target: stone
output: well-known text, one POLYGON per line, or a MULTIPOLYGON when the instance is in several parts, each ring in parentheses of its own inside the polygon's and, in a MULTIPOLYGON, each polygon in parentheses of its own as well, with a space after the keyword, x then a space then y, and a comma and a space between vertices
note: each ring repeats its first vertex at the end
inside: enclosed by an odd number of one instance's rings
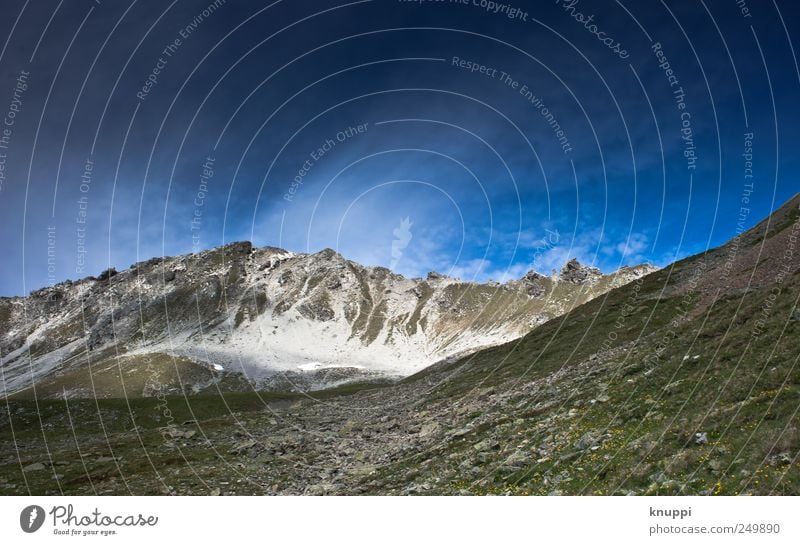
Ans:
POLYGON ((169 436, 173 439, 188 439, 197 434, 196 430, 189 430, 185 431, 178 429, 174 428, 170 428, 168 432, 167 432, 169 436))
POLYGON ((27 472, 40 471, 46 469, 46 466, 42 463, 40 462, 36 462, 23 467, 23 472, 27 472))
POLYGON ((695 444, 700 445, 704 445, 708 444, 707 432, 696 432, 694 440, 695 444))
POLYGON ((773 465, 790 465, 792 462, 792 455, 788 452, 783 452, 772 457, 773 465))
POLYGON ((584 450, 592 446, 595 446, 597 442, 597 439, 594 433, 590 431, 585 433, 574 443, 574 447, 579 450, 584 450))
POLYGON ((333 491, 336 488, 332 485, 327 483, 320 484, 316 484, 310 485, 305 488, 303 492, 304 495, 320 496, 325 495, 333 491))
POLYGON ((485 439, 473 445, 473 449, 479 452, 486 452, 490 450, 498 450, 500 447, 500 443, 496 441, 489 439, 485 439))
POLYGON ((230 453, 236 455, 241 454, 254 447, 258 444, 256 440, 248 440, 241 442, 234 446, 230 451, 230 453))
POLYGON ((439 430, 440 426, 436 421, 432 421, 424 424, 421 428, 418 435, 421 437, 426 437, 434 434, 439 430))
POLYGON ((466 427, 464 427, 451 432, 450 435, 453 438, 460 438, 465 436, 469 434, 473 431, 472 428, 466 427))
POLYGON ((530 458, 528 454, 521 450, 517 450, 512 454, 504 461, 504 465, 516 469, 520 468, 527 464, 530 458))
POLYGON ((376 472, 376 467, 372 465, 363 465, 352 468, 349 471, 350 474, 358 477, 362 477, 367 476, 372 474, 376 472))

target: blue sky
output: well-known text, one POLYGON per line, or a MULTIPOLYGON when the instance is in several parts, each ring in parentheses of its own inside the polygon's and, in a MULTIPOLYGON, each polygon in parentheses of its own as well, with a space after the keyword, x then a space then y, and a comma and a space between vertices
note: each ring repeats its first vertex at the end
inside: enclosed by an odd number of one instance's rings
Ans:
POLYGON ((0 272, 0 295, 18 295, 65 278, 78 278, 159 255, 176 255, 243 239, 303 252, 333 247, 350 259, 415 276, 434 270, 476 280, 517 278, 532 267, 547 274, 573 256, 608 271, 645 260, 660 265, 722 243, 736 234, 743 195, 750 195, 744 222, 750 227, 797 192, 798 95, 800 79, 793 47, 798 39, 798 7, 791 1, 754 3, 747 18, 732 1, 624 2, 603 1, 510 3, 528 15, 512 19, 470 3, 393 1, 240 3, 207 1, 175 3, 149 2, 23 6, 23 2, 5 2, 1 36, 8 36, 0 58, 0 117, 17 108, 4 159, 0 203, 4 265, 0 272), (625 47, 624 59, 597 38, 599 31, 625 47), (93 163, 88 180, 82 179, 88 159, 93 163), (683 154, 690 146, 697 159, 691 161, 683 154), (16 82, 27 72, 24 91, 16 82))

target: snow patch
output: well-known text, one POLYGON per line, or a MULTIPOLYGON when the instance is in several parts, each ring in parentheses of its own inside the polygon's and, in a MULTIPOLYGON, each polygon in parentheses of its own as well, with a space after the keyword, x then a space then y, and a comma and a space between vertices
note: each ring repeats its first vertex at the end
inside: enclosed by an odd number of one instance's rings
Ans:
POLYGON ((348 365, 326 364, 316 361, 308 363, 297 365, 297 368, 303 371, 314 371, 322 369, 339 369, 343 368, 364 369, 364 366, 356 365, 348 365))

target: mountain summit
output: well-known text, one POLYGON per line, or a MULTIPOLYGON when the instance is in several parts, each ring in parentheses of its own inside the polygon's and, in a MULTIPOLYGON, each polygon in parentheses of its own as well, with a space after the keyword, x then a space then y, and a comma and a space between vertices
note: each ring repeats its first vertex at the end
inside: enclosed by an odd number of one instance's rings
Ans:
POLYGON ((0 346, 5 377, 3 393, 31 393, 35 383, 37 395, 82 396, 154 395, 159 392, 200 391, 210 388, 259 388, 299 390, 327 387, 352 380, 375 380, 407 376, 441 360, 521 337, 538 325, 656 268, 644 264, 606 276, 573 260, 566 264, 559 277, 545 277, 532 270, 519 280, 484 284, 467 282, 432 272, 424 279, 408 279, 383 267, 364 267, 327 248, 314 254, 297 254, 274 247, 256 248, 248 242, 239 242, 191 255, 149 259, 120 272, 111 268, 100 275, 37 290, 26 297, 0 299, 0 346))
POLYGON ((558 278, 563 281, 580 285, 587 284, 591 284, 599 280, 602 276, 600 270, 594 267, 585 266, 578 262, 574 257, 564 265, 561 270, 558 278))

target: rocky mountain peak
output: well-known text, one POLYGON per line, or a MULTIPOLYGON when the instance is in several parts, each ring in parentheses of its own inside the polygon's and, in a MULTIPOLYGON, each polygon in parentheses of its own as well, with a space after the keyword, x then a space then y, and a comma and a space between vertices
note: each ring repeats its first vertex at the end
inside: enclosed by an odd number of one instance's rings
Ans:
POLYGON ((530 297, 536 298, 544 295, 546 290, 545 285, 545 277, 534 270, 529 270, 518 282, 519 288, 530 297))
POLYGON ((329 260, 338 259, 344 259, 339 253, 334 250, 330 248, 326 248, 314 254, 320 258, 329 260))
POLYGON ((431 271, 427 273, 426 278, 427 281, 432 281, 449 279, 449 277, 441 273, 435 271, 431 271))
POLYGON ((237 241, 226 244, 221 249, 230 253, 236 253, 245 254, 250 253, 253 249, 253 244, 249 241, 237 241))
POLYGON ((580 263, 576 258, 572 258, 563 266, 559 274, 559 280, 580 285, 595 283, 602 275, 601 271, 595 267, 586 266, 580 263))
POLYGON ((291 253, 284 249, 276 247, 267 246, 257 249, 262 253, 270 255, 286 255, 291 253))

